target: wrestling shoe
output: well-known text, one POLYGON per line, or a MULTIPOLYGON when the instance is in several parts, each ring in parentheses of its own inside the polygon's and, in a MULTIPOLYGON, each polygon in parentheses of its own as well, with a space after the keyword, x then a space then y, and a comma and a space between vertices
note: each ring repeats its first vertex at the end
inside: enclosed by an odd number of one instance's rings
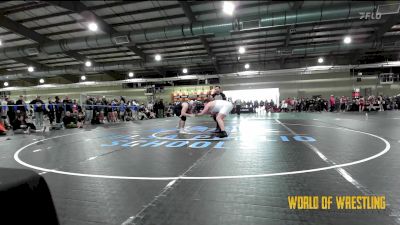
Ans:
POLYGON ((180 129, 179 132, 179 134, 188 134, 188 132, 183 129, 180 129))
POLYGON ((221 133, 221 130, 219 129, 215 129, 215 130, 211 132, 213 133, 221 133))
POLYGON ((217 137, 221 138, 225 138, 228 137, 228 133, 227 135, 226 131, 221 131, 221 132, 217 134, 217 137))

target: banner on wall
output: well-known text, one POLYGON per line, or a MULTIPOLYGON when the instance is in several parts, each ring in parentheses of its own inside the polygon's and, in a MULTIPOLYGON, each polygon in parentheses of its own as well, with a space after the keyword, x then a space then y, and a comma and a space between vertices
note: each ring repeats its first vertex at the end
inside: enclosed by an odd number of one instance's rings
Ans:
POLYGON ((355 98, 359 98, 360 96, 360 88, 355 88, 352 93, 352 97, 355 98))
POLYGON ((203 87, 200 89, 196 88, 194 89, 190 89, 182 90, 182 89, 174 91, 173 92, 171 97, 173 102, 178 102, 182 101, 195 100, 203 101, 204 100, 211 94, 211 90, 213 87, 214 86, 210 86, 208 87, 203 87))

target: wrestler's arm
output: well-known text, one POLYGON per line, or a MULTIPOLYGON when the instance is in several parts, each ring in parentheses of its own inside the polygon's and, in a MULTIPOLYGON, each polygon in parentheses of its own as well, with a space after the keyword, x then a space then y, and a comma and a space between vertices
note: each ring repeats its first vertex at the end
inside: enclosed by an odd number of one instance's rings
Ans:
POLYGON ((199 116, 207 114, 210 108, 210 104, 206 104, 204 108, 200 113, 199 113, 195 115, 199 116))
POLYGON ((183 102, 182 107, 180 118, 182 116, 186 116, 193 117, 196 115, 187 113, 188 108, 188 106, 189 108, 188 103, 184 103, 183 102))

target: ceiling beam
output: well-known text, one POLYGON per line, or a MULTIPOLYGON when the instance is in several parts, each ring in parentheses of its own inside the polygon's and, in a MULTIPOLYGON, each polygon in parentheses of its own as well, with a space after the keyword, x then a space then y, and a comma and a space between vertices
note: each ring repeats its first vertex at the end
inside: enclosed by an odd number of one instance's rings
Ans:
MULTIPOLYGON (((96 21, 100 30, 104 32, 109 34, 118 33, 118 31, 116 30, 110 25, 102 18, 98 16, 94 13, 89 10, 91 9, 82 3, 83 2, 77 1, 49 1, 49 3, 69 10, 76 13, 80 13, 84 18, 87 21, 96 21), (84 12, 86 13, 81 13, 84 12)), ((145 61, 148 59, 148 56, 139 48, 135 45, 130 45, 132 46, 124 46, 126 47, 145 61)))
MULTIPOLYGON (((39 45, 45 43, 51 42, 54 41, 45 36, 33 30, 26 27, 21 24, 14 21, 3 15, 0 15, 0 26, 5 28, 15 33, 37 42, 39 45)), ((47 69, 51 68, 49 67, 44 64, 31 60, 27 58, 18 58, 14 60, 20 63, 22 63, 28 66, 33 66, 37 69, 47 69)), ((66 55, 78 61, 83 62, 86 60, 86 57, 76 52, 72 51, 68 51, 63 53, 66 54, 66 55)), ((76 79, 71 78, 67 76, 62 77, 72 82, 74 82, 76 79)))
POLYGON ((290 2, 289 5, 290 5, 292 10, 297 10, 301 9, 302 5, 303 7, 304 1, 305 0, 300 0, 298 1, 290 2))
MULTIPOLYGON (((287 27, 286 35, 284 44, 284 48, 288 48, 289 44, 290 44, 291 34, 291 27, 287 27)), ((280 67, 283 68, 286 60, 287 56, 282 56, 284 57, 281 57, 280 63, 280 67)))
POLYGON ((34 41, 38 43, 43 43, 52 41, 52 40, 28 28, 14 21, 3 15, 0 15, 0 26, 5 28, 17 34, 21 35, 34 41))
POLYGON ((376 27, 374 34, 375 35, 371 35, 368 39, 368 41, 379 41, 383 36, 386 32, 390 31, 392 27, 400 22, 400 14, 392 14, 394 15, 389 15, 383 24, 383 25, 376 27))
POLYGON ((105 71, 106 75, 110 76, 111 77, 116 80, 126 79, 124 78, 126 77, 121 76, 121 74, 115 71, 105 71))
MULTIPOLYGON (((219 73, 220 70, 218 64, 216 56, 212 51, 212 50, 208 42, 206 37, 202 36, 200 36, 200 40, 202 43, 207 52, 211 58, 214 66, 217 73, 219 73)), ((197 20, 188 2, 186 1, 179 1, 179 3, 185 15, 191 23, 193 23, 197 22, 197 20)))
MULTIPOLYGON (((398 14, 388 15, 384 23, 379 26, 376 27, 374 32, 367 39, 367 41, 371 42, 380 43, 381 39, 383 38, 385 33, 391 30, 392 27, 400 22, 400 15, 398 14)), ((369 50, 370 49, 358 49, 351 54, 352 63, 354 64, 358 64, 360 59, 361 59, 365 52, 369 50)), ((375 46, 378 47, 380 46, 375 46)))
MULTIPOLYGON (((34 70, 44 70, 49 69, 51 68, 45 65, 29 59, 27 58, 15 58, 13 60, 19 63, 22 63, 28 66, 32 66, 36 69, 34 70)), ((72 83, 78 82, 77 81, 77 79, 73 77, 66 75, 60 75, 60 77, 61 77, 72 83)))

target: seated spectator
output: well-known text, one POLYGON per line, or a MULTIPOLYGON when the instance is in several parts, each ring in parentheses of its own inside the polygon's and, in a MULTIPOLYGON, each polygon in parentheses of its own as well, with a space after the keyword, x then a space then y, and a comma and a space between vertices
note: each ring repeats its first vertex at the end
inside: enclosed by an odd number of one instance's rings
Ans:
POLYGON ((83 112, 79 112, 77 120, 77 128, 83 128, 83 126, 85 122, 85 115, 84 117, 83 112))
POLYGON ((37 131, 35 125, 32 123, 27 122, 26 119, 25 115, 20 114, 12 123, 12 125, 14 133, 25 133, 29 134, 31 132, 35 132, 37 131))
POLYGON ((149 119, 147 115, 146 116, 146 112, 144 108, 139 108, 138 113, 138 119, 142 120, 144 119, 148 120, 149 119))
POLYGON ((78 126, 77 127, 77 122, 76 118, 73 117, 71 113, 72 112, 67 111, 64 118, 63 119, 64 126, 67 128, 77 128, 78 126))
POLYGON ((2 122, 0 122, 0 135, 6 135, 6 133, 7 131, 2 122))

